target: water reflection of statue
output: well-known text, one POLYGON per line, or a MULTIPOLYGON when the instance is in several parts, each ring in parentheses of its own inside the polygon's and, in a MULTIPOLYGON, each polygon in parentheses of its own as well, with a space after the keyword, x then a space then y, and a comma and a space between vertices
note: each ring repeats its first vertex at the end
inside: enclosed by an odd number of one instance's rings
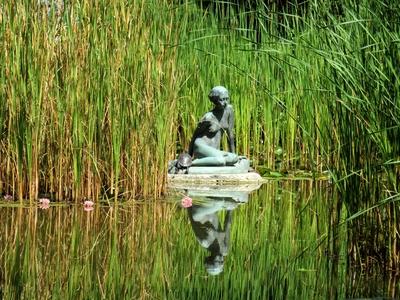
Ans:
POLYGON ((236 207, 237 203, 228 200, 224 201, 225 198, 215 198, 216 200, 210 199, 212 200, 204 205, 194 205, 188 209, 189 216, 193 230, 199 243, 210 252, 210 256, 206 257, 205 262, 205 266, 209 274, 213 275, 217 275, 222 272, 224 264, 224 258, 228 253, 230 237, 230 230, 231 226, 233 209, 236 207), (221 225, 219 221, 218 214, 221 210, 225 210, 225 215, 223 227, 221 225))
POLYGON ((229 104, 229 96, 228 91, 225 87, 219 86, 215 86, 210 92, 208 97, 214 105, 213 109, 205 114, 199 122, 192 138, 189 148, 189 154, 195 158, 192 163, 193 166, 218 166, 233 165, 240 159, 235 153, 234 136, 233 132, 234 126, 234 113, 232 105, 229 104), (221 146, 221 141, 223 133, 227 134, 229 148, 229 152, 220 150, 221 146))

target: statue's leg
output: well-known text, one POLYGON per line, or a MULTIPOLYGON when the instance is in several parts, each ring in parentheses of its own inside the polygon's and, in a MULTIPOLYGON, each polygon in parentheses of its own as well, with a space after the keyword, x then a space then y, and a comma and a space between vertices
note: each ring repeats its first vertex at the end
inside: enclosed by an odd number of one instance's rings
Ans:
POLYGON ((210 146, 205 143, 200 139, 201 140, 196 140, 194 146, 194 153, 197 158, 198 156, 198 158, 192 161, 192 166, 223 166, 227 163, 224 156, 224 152, 210 146))
POLYGON ((215 214, 219 211, 224 210, 224 201, 212 201, 212 206, 210 206, 207 202, 207 206, 205 206, 193 205, 190 211, 192 215, 194 221, 203 223, 209 222, 214 225, 215 228, 218 228, 219 223, 218 218, 215 214))
POLYGON ((223 151, 224 158, 225 160, 225 164, 228 165, 234 165, 237 161, 238 163, 239 157, 239 156, 234 153, 223 151))
POLYGON ((192 162, 192 166, 224 166, 225 164, 225 160, 223 156, 219 156, 221 157, 207 157, 195 159, 192 162))

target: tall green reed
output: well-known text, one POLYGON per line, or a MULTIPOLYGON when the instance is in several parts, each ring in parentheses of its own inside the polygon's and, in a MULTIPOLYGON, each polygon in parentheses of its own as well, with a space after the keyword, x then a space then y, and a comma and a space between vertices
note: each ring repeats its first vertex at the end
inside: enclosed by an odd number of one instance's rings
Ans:
POLYGON ((174 66, 176 50, 167 45, 176 44, 177 34, 173 29, 174 19, 168 2, 161 3, 168 13, 164 15, 153 15, 156 11, 153 3, 137 3, 126 6, 121 2, 72 3, 67 6, 61 21, 39 14, 28 14, 28 6, 21 5, 16 9, 9 4, 4 5, 5 16, 9 22, 2 22, 2 30, 16 36, 5 40, 5 53, 2 57, 9 68, 3 74, 3 103, 1 113, 2 130, 7 130, 7 135, 2 134, 2 165, 6 174, 2 180, 2 193, 13 193, 21 199, 27 197, 34 199, 41 193, 49 192, 58 199, 67 198, 97 197, 101 194, 117 195, 123 193, 133 196, 160 195, 165 189, 165 170, 167 161, 175 150, 170 146, 174 139, 173 130, 175 121, 169 122, 169 118, 174 116, 181 77, 174 66), (12 81, 4 81, 9 76, 12 81))
POLYGON ((1 144, 1 192, 32 199, 45 192, 59 199, 92 197, 96 198, 101 195, 130 197, 159 196, 165 192, 167 161, 187 148, 197 121, 211 106, 206 96, 212 85, 222 84, 228 87, 235 111, 237 151, 252 158, 255 166, 266 165, 270 168, 305 168, 315 172, 339 170, 337 176, 342 178, 361 169, 370 174, 377 164, 389 172, 396 167, 399 154, 397 143, 399 102, 397 65, 398 59, 398 25, 383 17, 390 8, 380 2, 372 3, 364 1, 358 6, 347 0, 340 10, 312 4, 284 9, 277 6, 267 7, 261 2, 251 11, 242 11, 233 6, 216 14, 211 10, 203 10, 193 2, 176 3, 169 1, 137 1, 130 3, 119 1, 69 2, 61 19, 32 13, 26 0, 15 7, 7 3, 3 4, 1 28, 4 49, 0 59, 6 67, 1 72, 2 107, 0 111, 1 144), (278 158, 277 149, 284 150, 278 158))

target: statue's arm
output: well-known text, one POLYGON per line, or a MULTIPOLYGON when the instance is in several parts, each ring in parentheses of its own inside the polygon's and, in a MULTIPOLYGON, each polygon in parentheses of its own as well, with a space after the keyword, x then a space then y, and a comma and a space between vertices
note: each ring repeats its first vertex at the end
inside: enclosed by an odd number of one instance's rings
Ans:
POLYGON ((199 127, 199 123, 194 132, 190 143, 189 146, 188 154, 191 156, 193 156, 194 148, 194 143, 196 139, 199 135, 200 131, 199 127))
POLYGON ((193 134, 191 141, 189 145, 189 149, 188 151, 189 155, 193 156, 194 147, 194 143, 197 138, 203 136, 208 129, 208 125, 207 121, 203 119, 200 120, 193 134))
POLYGON ((229 110, 228 121, 228 126, 227 135, 229 147, 229 151, 233 153, 235 153, 235 146, 234 127, 234 112, 232 106, 229 106, 230 112, 229 110))

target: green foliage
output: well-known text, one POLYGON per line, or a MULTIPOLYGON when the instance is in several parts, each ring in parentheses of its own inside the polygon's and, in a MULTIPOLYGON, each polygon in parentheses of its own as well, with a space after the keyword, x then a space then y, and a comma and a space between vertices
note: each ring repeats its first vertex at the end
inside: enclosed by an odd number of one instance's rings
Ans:
POLYGON ((306 5, 281 6, 260 0, 254 7, 225 4, 218 13, 189 1, 67 1, 62 18, 45 15, 26 1, 3 3, 1 7, 0 32, 2 39, 0 82, 0 193, 10 193, 21 199, 25 198, 36 199, 39 193, 46 192, 58 199, 91 197, 96 198, 102 194, 131 197, 161 196, 165 191, 167 161, 187 148, 193 131, 200 116, 211 107, 206 95, 213 85, 224 85, 231 91, 231 101, 235 108, 237 151, 252 158, 255 166, 262 165, 279 172, 299 168, 316 173, 329 170, 340 179, 361 170, 368 178, 381 168, 388 172, 399 172, 398 165, 385 163, 399 160, 400 111, 398 66, 400 62, 398 4, 387 5, 384 1, 338 2, 328 5, 311 2, 306 5))

